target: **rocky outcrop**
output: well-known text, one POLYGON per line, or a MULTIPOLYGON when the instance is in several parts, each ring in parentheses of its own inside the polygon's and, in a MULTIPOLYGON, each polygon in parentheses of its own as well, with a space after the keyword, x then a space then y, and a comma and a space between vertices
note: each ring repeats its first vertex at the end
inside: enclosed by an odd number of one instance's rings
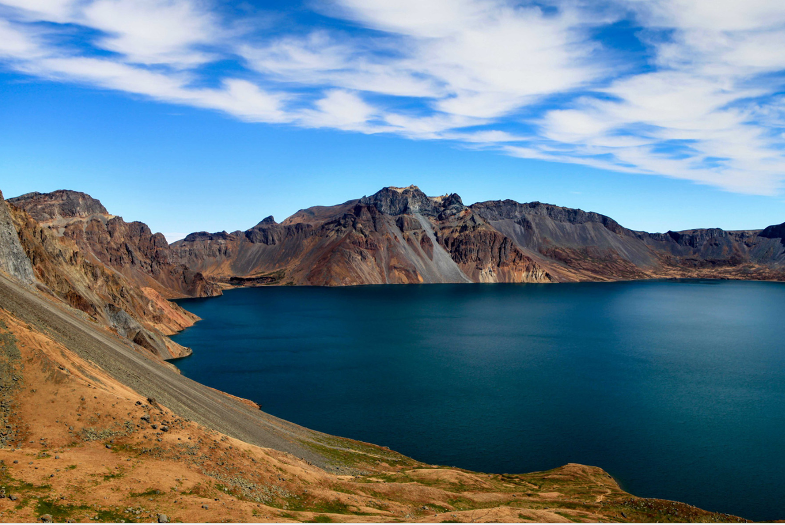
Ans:
POLYGON ((24 210, 41 225, 58 235, 74 241, 84 253, 89 253, 106 265, 121 273, 138 287, 151 287, 167 298, 220 296, 220 287, 204 278, 204 276, 173 260, 167 241, 161 233, 153 233, 146 224, 139 222, 125 222, 122 218, 110 215, 99 201, 83 193, 62 190, 46 194, 33 192, 8 201, 24 210))
MULTIPOLYGON (((488 201, 466 206, 456 193, 430 198, 416 186, 384 188, 372 195, 333 206, 317 206, 301 210, 279 223, 271 215, 246 231, 196 232, 171 245, 141 222, 129 222, 108 214, 100 202, 84 194, 62 190, 51 194, 32 193, 12 200, 35 215, 50 233, 73 242, 83 256, 117 272, 139 289, 167 298, 220 295, 221 286, 397 284, 459 282, 545 282, 622 280, 673 277, 728 278, 785 280, 785 246, 782 241, 784 226, 772 226, 762 231, 725 231, 717 228, 660 233, 630 231, 606 215, 537 202, 521 203, 510 200, 488 201)), ((79 293, 67 296, 72 305, 80 305, 79 293)))
POLYGON ((20 282, 30 286, 34 281, 34 274, 31 262, 25 253, 20 243, 7 205, 3 197, 2 191, 0 194, 0 271, 3 271, 20 282))
POLYGON ((760 238, 761 237, 773 239, 779 239, 782 244, 785 244, 785 223, 781 223, 783 224, 769 226, 759 233, 760 238))
POLYGON ((68 190, 58 190, 50 193, 33 192, 9 199, 9 202, 24 209, 37 221, 41 223, 75 219, 82 219, 97 215, 109 216, 108 212, 99 201, 84 193, 68 190))
POLYGON ((360 198, 360 204, 374 207, 383 214, 395 216, 418 213, 424 216, 436 217, 442 214, 450 216, 462 211, 465 207, 457 194, 450 194, 440 197, 430 198, 416 186, 412 185, 404 188, 394 187, 384 188, 372 196, 360 198))
POLYGON ((550 274, 517 247, 512 240, 494 229, 473 214, 458 225, 439 229, 439 241, 464 273, 474 282, 552 282, 550 274))
POLYGON ((161 359, 170 359, 190 354, 190 350, 175 343, 166 337, 192 325, 199 318, 165 299, 153 288, 141 288, 82 248, 73 240, 66 236, 59 236, 50 228, 42 226, 23 210, 10 205, 9 211, 16 241, 31 266, 31 270, 42 290, 78 310, 98 324, 103 325, 161 359))

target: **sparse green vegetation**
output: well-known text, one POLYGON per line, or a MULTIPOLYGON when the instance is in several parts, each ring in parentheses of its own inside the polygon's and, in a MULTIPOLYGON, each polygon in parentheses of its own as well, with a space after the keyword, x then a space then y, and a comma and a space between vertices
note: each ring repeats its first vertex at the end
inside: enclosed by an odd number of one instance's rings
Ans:
POLYGON ((349 506, 337 500, 330 501, 320 501, 313 505, 313 510, 318 512, 332 514, 347 514, 351 513, 349 506))
POLYGON ((308 521, 308 523, 330 523, 334 521, 328 516, 322 515, 318 515, 313 518, 313 519, 308 521))
POLYGON ((79 505, 61 504, 49 499, 39 499, 34 510, 39 517, 45 514, 50 514, 55 522, 60 522, 64 521, 72 516, 75 511, 91 511, 90 507, 83 505, 79 505))
POLYGON ((148 497, 159 496, 161 493, 160 489, 153 488, 149 488, 143 492, 139 493, 132 492, 128 495, 131 497, 148 497))
POLYGON ((104 481, 109 481, 115 479, 119 479, 123 477, 125 473, 121 470, 116 472, 111 472, 103 476, 104 481))

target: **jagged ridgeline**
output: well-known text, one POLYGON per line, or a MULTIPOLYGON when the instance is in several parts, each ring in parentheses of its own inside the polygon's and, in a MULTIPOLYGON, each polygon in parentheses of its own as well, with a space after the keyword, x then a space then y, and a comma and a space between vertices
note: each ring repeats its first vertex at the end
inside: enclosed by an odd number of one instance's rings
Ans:
POLYGON ((782 226, 750 231, 729 231, 709 229, 653 234, 628 230, 604 215, 535 202, 489 201, 466 206, 457 194, 429 198, 417 186, 385 188, 373 195, 334 206, 317 206, 299 211, 279 224, 270 216, 246 232, 194 233, 170 246, 174 259, 192 270, 230 285, 283 284, 337 285, 460 282, 546 282, 601 281, 679 277, 785 280, 785 250, 782 226))
MULTIPOLYGON (((89 263, 98 263, 142 289, 148 297, 158 294, 162 299, 219 295, 222 287, 257 285, 336 285, 474 282, 548 282, 603 281, 660 278, 713 278, 785 280, 785 225, 771 226, 762 230, 738 231, 707 229, 652 234, 629 230, 605 215, 536 202, 488 201, 466 206, 456 193, 431 198, 414 185, 405 188, 387 187, 374 194, 333 206, 317 206, 301 210, 279 224, 270 216, 246 231, 192 234, 170 246, 163 237, 140 222, 129 222, 109 214, 100 202, 86 194, 64 190, 46 194, 33 193, 10 199, 20 231, 33 231, 34 223, 63 246, 72 246, 89 263)), ((76 307, 86 310, 93 300, 81 301, 82 291, 60 292, 76 307)), ((170 323, 168 314, 144 321, 164 325, 162 333, 176 332, 180 325, 170 323)), ((117 305, 135 319, 145 316, 131 305, 117 305)), ((114 319, 119 331, 127 324, 115 314, 104 312, 101 316, 114 319)), ((34 253, 34 244, 20 232, 26 252, 34 253)), ((48 276, 39 257, 36 271, 48 276)), ((43 233, 37 237, 45 244, 43 233)))

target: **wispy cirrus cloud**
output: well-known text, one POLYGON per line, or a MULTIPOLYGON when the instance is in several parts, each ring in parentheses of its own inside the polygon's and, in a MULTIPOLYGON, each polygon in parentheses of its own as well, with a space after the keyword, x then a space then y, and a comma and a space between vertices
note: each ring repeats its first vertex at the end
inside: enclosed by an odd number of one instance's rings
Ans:
POLYGON ((579 0, 552 0, 534 3, 509 0, 335 0, 309 4, 322 18, 312 17, 309 22, 258 28, 208 0, 0 0, 0 61, 7 68, 37 77, 142 95, 155 100, 221 111, 245 121, 334 129, 362 133, 393 133, 417 140, 448 140, 469 148, 491 149, 512 156, 582 164, 615 171, 670 176, 744 193, 779 194, 785 180, 785 108, 782 93, 785 68, 785 7, 777 0, 724 1, 718 0, 611 0, 601 4, 579 0), (640 44, 635 52, 619 52, 622 29, 627 40, 640 44), (218 73, 208 66, 219 61, 235 65, 218 73))

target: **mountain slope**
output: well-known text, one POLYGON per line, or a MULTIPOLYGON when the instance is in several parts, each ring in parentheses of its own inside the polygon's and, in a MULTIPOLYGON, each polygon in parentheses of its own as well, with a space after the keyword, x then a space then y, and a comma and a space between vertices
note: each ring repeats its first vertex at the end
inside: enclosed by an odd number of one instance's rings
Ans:
POLYGON ((246 232, 194 233, 170 246, 174 261, 230 285, 285 284, 336 285, 460 282, 554 282, 622 280, 681 277, 785 280, 785 247, 781 241, 785 227, 772 226, 761 231, 726 232, 718 228, 654 234, 629 230, 605 215, 536 202, 490 201, 465 206, 457 194, 429 198, 415 186, 404 188, 386 187, 375 194, 334 206, 320 206, 301 210, 279 224, 270 216, 246 232))
POLYGON ((621 226, 611 218, 598 214, 536 202, 523 204, 508 200, 481 202, 470 207, 499 231, 513 239, 517 245, 530 254, 561 280, 608 280, 668 277, 744 278, 781 280, 785 278, 785 249, 780 241, 757 231, 727 232, 717 228, 655 234, 633 231, 621 226))

